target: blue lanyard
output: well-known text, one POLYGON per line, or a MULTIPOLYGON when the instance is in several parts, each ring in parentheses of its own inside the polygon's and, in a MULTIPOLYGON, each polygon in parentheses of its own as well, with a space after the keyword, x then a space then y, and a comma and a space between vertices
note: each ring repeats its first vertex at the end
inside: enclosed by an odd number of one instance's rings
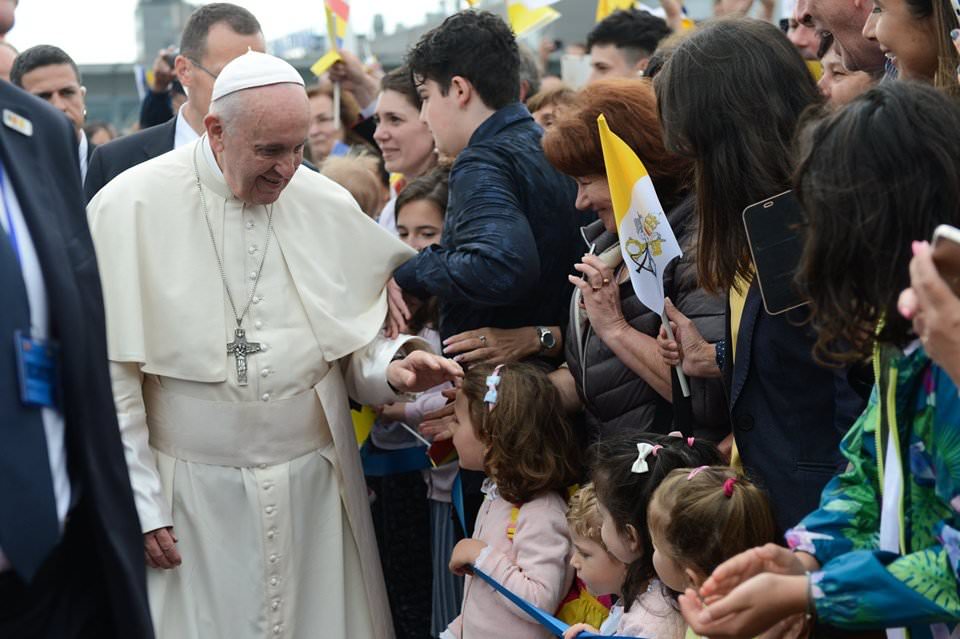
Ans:
MULTIPOLYGON (((569 628, 567 624, 520 597, 511 591, 481 570, 473 566, 473 575, 481 579, 517 606, 545 628, 554 636, 561 636, 569 628)), ((584 631, 577 635, 577 639, 602 639, 604 636, 584 631)), ((604 639, 629 639, 628 637, 616 636, 609 636, 604 639)))
POLYGON ((1 196, 8 227, 8 233, 13 249, 18 261, 22 265, 22 261, 17 236, 16 227, 12 218, 10 202, 8 198, 4 170, 0 162, 0 195, 1 196))
MULTIPOLYGON (((472 566, 473 575, 481 579, 513 603, 550 632, 554 636, 561 636, 570 626, 517 595, 475 566, 472 566)), ((464 513, 462 485, 459 472, 453 485, 452 498, 454 508, 465 533, 466 530, 465 513, 464 513)), ((600 638, 602 636, 588 632, 582 632, 577 635, 578 639, 600 638)), ((627 639, 629 638, 613 636, 605 639, 627 639)))

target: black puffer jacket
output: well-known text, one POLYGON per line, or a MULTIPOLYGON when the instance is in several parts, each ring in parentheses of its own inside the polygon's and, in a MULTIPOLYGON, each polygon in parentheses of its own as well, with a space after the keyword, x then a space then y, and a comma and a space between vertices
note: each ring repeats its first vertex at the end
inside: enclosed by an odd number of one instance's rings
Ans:
MULTIPOLYGON (((674 407, 633 371, 623 364, 592 330, 588 320, 578 327, 579 296, 575 290, 570 309, 570 322, 566 335, 566 360, 584 405, 589 438, 593 439, 618 430, 665 433, 678 429, 674 422, 674 407)), ((725 304, 722 298, 707 294, 697 286, 694 253, 688 247, 695 243, 694 201, 691 195, 666 214, 685 256, 671 263, 664 274, 665 293, 683 313, 693 321, 705 339, 712 343, 723 339, 725 330, 725 304)), ((730 432, 727 404, 721 379, 689 379, 691 392, 687 414, 692 413, 692 431, 695 436, 718 442, 730 432)), ((620 285, 621 307, 626 321, 637 331, 656 337, 661 325, 661 319, 639 301, 629 280, 620 285)), ((595 242, 597 255, 618 244, 617 234, 607 232, 599 220, 581 229, 587 246, 595 242)), ((674 397, 682 400, 674 375, 674 397)))

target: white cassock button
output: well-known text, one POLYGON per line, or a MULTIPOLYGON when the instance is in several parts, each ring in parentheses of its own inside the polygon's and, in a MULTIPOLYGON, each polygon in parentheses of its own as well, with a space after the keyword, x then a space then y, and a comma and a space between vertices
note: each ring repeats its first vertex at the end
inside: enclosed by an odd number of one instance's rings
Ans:
POLYGON ((274 554, 272 554, 269 558, 270 563, 277 563, 278 559, 278 555, 274 554))
POLYGON ((269 401, 270 397, 270 394, 268 393, 264 393, 261 398, 263 400, 262 401, 266 402, 269 401))
POLYGON ((261 377, 265 378, 269 376, 270 372, 270 369, 266 368, 261 371, 261 377))
POLYGON ((274 529, 270 529, 267 534, 268 539, 272 540, 275 536, 276 534, 276 530, 274 529))
POLYGON ((263 325, 263 323, 261 320, 257 320, 254 324, 255 328, 260 329, 262 329, 263 325))
POLYGON ((274 513, 275 509, 275 507, 271 505, 272 506, 266 506, 265 509, 266 514, 270 515, 274 513))
POLYGON ((252 302, 255 304, 259 304, 262 299, 263 298, 259 296, 255 296, 252 298, 252 302))
POLYGON ((279 583, 277 578, 275 577, 274 577, 270 579, 270 585, 275 586, 279 585, 277 584, 279 583))
POLYGON ((248 253, 253 254, 255 254, 258 250, 256 245, 250 245, 248 248, 248 253))
POLYGON ((269 345, 266 343, 261 343, 261 351, 264 352, 268 350, 269 350, 269 345))
POLYGON ((278 610, 280 606, 280 600, 274 600, 271 605, 271 606, 273 610, 278 610))
POLYGON ((267 468, 267 465, 265 464, 259 464, 259 469, 261 469, 262 470, 267 468))
POLYGON ((281 633, 282 629, 283 628, 279 625, 275 625, 273 629, 273 631, 275 635, 279 635, 281 633))
POLYGON ((254 222, 252 221, 247 221, 246 223, 246 227, 248 230, 252 230, 255 226, 254 222))
POLYGON ((257 274, 255 271, 251 271, 253 272, 250 272, 249 277, 250 280, 256 280, 257 276, 257 274))
POLYGON ((273 483, 269 481, 265 481, 262 485, 263 489, 268 490, 272 489, 273 485, 273 483))

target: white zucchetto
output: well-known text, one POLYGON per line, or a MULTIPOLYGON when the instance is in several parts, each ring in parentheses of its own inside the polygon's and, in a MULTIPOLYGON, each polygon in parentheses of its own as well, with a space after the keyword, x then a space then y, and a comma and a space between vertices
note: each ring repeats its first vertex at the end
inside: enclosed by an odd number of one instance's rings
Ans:
POLYGON ((248 52, 236 58, 227 64, 222 70, 215 81, 212 93, 212 101, 241 90, 285 83, 290 83, 304 86, 304 81, 295 68, 283 59, 264 53, 248 50, 248 52))

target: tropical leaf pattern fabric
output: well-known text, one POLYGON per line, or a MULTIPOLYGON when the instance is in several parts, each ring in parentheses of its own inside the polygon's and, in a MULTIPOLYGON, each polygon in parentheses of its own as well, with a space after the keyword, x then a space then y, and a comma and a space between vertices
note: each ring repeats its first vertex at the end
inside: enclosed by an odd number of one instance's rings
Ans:
POLYGON ((811 576, 811 591, 818 616, 823 623, 847 629, 908 628, 911 639, 960 636, 960 398, 957 388, 947 375, 919 348, 907 355, 888 349, 883 352, 880 384, 876 385, 867 408, 845 437, 840 448, 849 462, 847 470, 832 480, 822 492, 820 508, 787 533, 787 541, 791 548, 815 555, 822 568, 811 576), (889 401, 882 390, 896 374, 895 413, 904 476, 903 521, 905 551, 903 555, 879 550, 880 515, 882 502, 880 469, 877 460, 886 454, 886 434, 894 422, 880 408, 889 401), (884 450, 877 451, 877 440, 884 441, 884 450))

